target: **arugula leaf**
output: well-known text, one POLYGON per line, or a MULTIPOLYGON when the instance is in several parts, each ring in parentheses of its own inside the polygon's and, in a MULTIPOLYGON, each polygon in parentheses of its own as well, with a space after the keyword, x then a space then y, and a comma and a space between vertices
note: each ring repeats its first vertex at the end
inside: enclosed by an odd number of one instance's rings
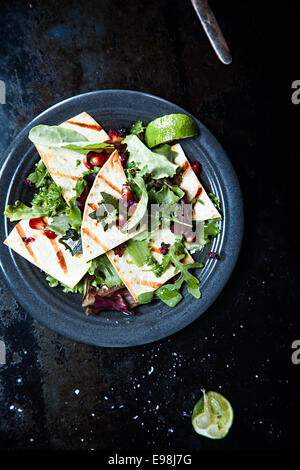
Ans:
POLYGON ((144 132, 146 127, 144 127, 142 121, 140 120, 133 125, 132 126, 130 130, 130 134, 133 135, 138 135, 144 132))
POLYGON ((220 209, 220 202, 218 198, 215 194, 211 193, 208 193, 209 198, 211 199, 214 205, 217 209, 220 209))
POLYGON ((179 256, 179 260, 186 256, 186 252, 182 239, 179 239, 175 241, 175 242, 169 249, 168 253, 167 254, 163 256, 162 262, 160 263, 154 259, 152 271, 156 276, 157 277, 161 277, 162 275, 173 261, 173 260, 175 256, 179 256))
POLYGON ((70 129, 59 126, 39 125, 32 128, 29 133, 29 139, 35 144, 49 146, 55 146, 60 144, 78 142, 84 142, 88 139, 78 132, 70 129))
POLYGON ((116 222, 119 212, 119 200, 113 196, 105 192, 101 192, 102 201, 99 204, 99 208, 89 214, 89 217, 98 221, 102 223, 105 232, 109 226, 116 222))
POLYGON ((70 227, 71 225, 71 221, 69 216, 63 213, 56 215, 53 216, 51 223, 47 227, 47 229, 51 230, 57 234, 60 235, 64 235, 70 227))
POLYGON ((140 171, 140 175, 151 174, 153 178, 158 179, 165 177, 173 177, 176 173, 178 166, 173 163, 164 155, 152 151, 135 135, 128 135, 123 141, 123 143, 127 144, 127 149, 129 152, 129 157, 127 161, 127 168, 132 163, 136 164, 140 171))
POLYGON ((216 219, 212 219, 205 221, 204 228, 204 244, 208 244, 212 238, 214 238, 221 232, 220 225, 221 218, 214 218, 216 219))
POLYGON ((66 248, 70 250, 73 256, 78 253, 82 253, 82 242, 80 234, 75 230, 73 228, 69 228, 66 232, 64 236, 60 238, 59 243, 62 243, 66 248))
POLYGON ((161 300, 169 306, 171 307, 175 307, 181 300, 184 297, 176 290, 170 290, 166 289, 162 292, 156 292, 156 293, 161 300))
POLYGON ((138 297, 138 301, 140 304, 144 304, 148 303, 152 301, 154 296, 154 292, 147 292, 140 294, 138 297))
POLYGON ((92 282, 92 286, 96 287, 101 284, 105 284, 108 287, 118 287, 123 286, 123 282, 112 264, 106 254, 103 254, 92 260, 91 266, 88 272, 90 275, 94 276, 94 280, 92 282))
POLYGON ((27 176, 27 180, 31 181, 31 183, 33 183, 36 188, 40 188, 44 183, 45 178, 49 176, 49 173, 42 159, 40 159, 40 161, 35 164, 35 170, 27 176))
POLYGON ((180 272, 179 278, 172 284, 166 284, 162 286, 157 290, 155 292, 162 301, 173 307, 182 299, 182 295, 178 292, 184 282, 187 282, 188 292, 192 294, 195 298, 199 299, 201 297, 201 293, 199 287, 199 280, 189 272, 190 269, 195 268, 202 268, 204 264, 198 263, 184 264, 180 262, 180 255, 175 255, 172 261, 176 268, 176 270, 180 272), (174 294, 169 294, 171 290, 174 294))

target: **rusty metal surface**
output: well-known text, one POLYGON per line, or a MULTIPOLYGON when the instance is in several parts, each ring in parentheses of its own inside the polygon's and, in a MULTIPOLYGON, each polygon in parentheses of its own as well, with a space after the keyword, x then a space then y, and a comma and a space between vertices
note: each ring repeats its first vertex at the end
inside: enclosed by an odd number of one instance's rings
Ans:
POLYGON ((287 98, 279 93, 273 76, 275 57, 269 54, 269 43, 264 31, 266 17, 258 17, 251 2, 210 2, 235 58, 232 65, 225 67, 220 63, 210 45, 189 1, 178 0, 126 1, 117 0, 46 2, 32 0, 1 3, 0 28, 1 34, 0 79, 6 83, 6 104, 0 104, 0 152, 4 150, 19 130, 36 115, 54 103, 76 94, 97 89, 116 88, 141 90, 161 96, 182 106, 200 118, 218 138, 228 153, 239 176, 244 194, 247 224, 243 250, 233 276, 218 300, 197 322, 172 337, 151 345, 121 350, 97 348, 72 342, 36 323, 16 303, 13 296, 1 281, 0 338, 7 346, 6 364, 0 365, 0 449, 154 449, 158 448, 195 450, 204 449, 277 448, 289 446, 297 436, 295 419, 299 399, 297 367, 290 360, 292 341, 296 339, 299 320, 295 307, 296 277, 288 243, 286 200, 288 185, 274 161, 274 155, 286 149, 282 125, 287 98), (217 443, 197 436, 190 425, 190 415, 201 388, 216 390, 228 397, 235 409, 235 422, 227 438, 217 443))

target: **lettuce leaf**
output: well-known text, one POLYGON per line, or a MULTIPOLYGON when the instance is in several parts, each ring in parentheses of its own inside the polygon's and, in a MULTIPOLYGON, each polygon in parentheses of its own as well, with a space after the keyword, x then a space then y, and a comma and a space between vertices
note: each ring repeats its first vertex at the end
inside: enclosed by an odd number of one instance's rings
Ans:
POLYGON ((35 170, 27 176, 27 180, 31 181, 31 183, 33 183, 36 188, 40 188, 44 183, 46 177, 50 176, 50 175, 42 159, 40 159, 40 161, 35 164, 35 170))
POLYGON ((143 126, 143 122, 140 120, 133 125, 132 126, 130 130, 130 134, 133 135, 138 135, 144 132, 145 130, 145 126, 143 126))
POLYGON ((45 208, 39 207, 40 206, 31 207, 27 206, 19 200, 15 202, 15 205, 9 205, 7 206, 5 212, 4 210, 4 215, 12 221, 15 221, 23 219, 39 218, 47 215, 46 212, 45 208))
POLYGON ((50 146, 54 146, 66 143, 82 142, 87 141, 86 137, 85 137, 77 131, 66 128, 59 126, 39 125, 32 128, 29 133, 29 138, 34 144, 41 145, 50 146))
POLYGON ((47 227, 48 230, 52 230, 54 232, 59 235, 63 235, 67 232, 71 225, 71 220, 69 216, 63 213, 56 215, 53 216, 51 223, 47 227))
POLYGON ((90 275, 94 276, 94 280, 92 281, 92 285, 96 287, 104 283, 108 287, 116 287, 123 286, 123 282, 119 276, 117 272, 107 256, 103 254, 92 260, 91 266, 88 272, 90 275))
POLYGON ((78 232, 80 231, 82 221, 82 217, 80 209, 76 207, 76 199, 81 195, 85 188, 87 184, 87 183, 84 179, 78 178, 80 179, 77 179, 75 187, 73 188, 76 193, 68 202, 68 206, 65 212, 68 217, 70 218, 72 226, 72 228, 78 232))
POLYGON ((170 187, 164 186, 158 191, 156 191, 153 187, 148 193, 150 202, 152 203, 161 204, 175 204, 179 202, 179 200, 183 197, 185 193, 180 188, 175 186, 171 189, 170 187))
POLYGON ((151 174, 154 179, 158 179, 166 177, 172 177, 177 173, 178 166, 170 161, 165 155, 157 153, 152 151, 135 135, 129 135, 122 141, 127 145, 127 149, 129 153, 129 157, 127 161, 127 165, 129 168, 132 163, 136 165, 140 170, 140 175, 151 174))
POLYGON ((127 241, 127 245, 125 251, 125 253, 129 255, 133 264, 137 265, 137 267, 141 267, 145 264, 148 264, 152 258, 152 254, 149 245, 149 236, 143 240, 137 240, 133 238, 127 241))
POLYGON ((39 218, 45 216, 51 217, 66 210, 67 205, 61 194, 62 188, 58 187, 52 180, 45 180, 44 185, 40 188, 39 192, 35 194, 31 203, 31 207, 17 200, 14 205, 7 205, 4 215, 12 221, 15 221, 23 219, 39 218))
POLYGON ((80 293, 82 294, 84 292, 85 276, 72 288, 59 281, 51 275, 47 274, 46 279, 50 287, 54 288, 56 287, 60 287, 64 288, 62 289, 64 293, 80 293))

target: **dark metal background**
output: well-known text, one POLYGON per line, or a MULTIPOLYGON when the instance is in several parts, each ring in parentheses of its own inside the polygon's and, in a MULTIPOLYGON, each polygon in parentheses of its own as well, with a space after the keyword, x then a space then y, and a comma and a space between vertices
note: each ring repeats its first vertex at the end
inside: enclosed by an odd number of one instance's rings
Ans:
MULTIPOLYGON (((246 212, 245 238, 240 259, 231 279, 220 297, 198 321, 172 337, 151 345, 123 350, 103 349, 75 343, 50 331, 34 321, 19 307, 5 285, 1 284, 0 338, 7 344, 7 364, 0 366, 0 448, 39 449, 149 449, 166 448, 172 450, 286 448, 298 442, 299 388, 299 367, 291 363, 291 343, 299 337, 298 287, 295 268, 296 246, 289 237, 299 210, 299 200, 293 192, 296 167, 292 159, 295 150, 291 138, 300 112, 290 101, 290 84, 299 77, 286 56, 294 43, 290 37, 283 38, 280 7, 264 12, 254 7, 254 2, 210 1, 233 55, 233 64, 225 67, 217 59, 188 0, 128 1, 115 0, 62 2, 51 0, 46 2, 2 1, 0 18, 1 38, 0 79, 6 82, 8 104, 0 105, 0 150, 4 151, 16 134, 36 115, 56 102, 76 94, 97 89, 119 88, 146 91, 173 101, 197 116, 214 133, 230 156, 241 182, 246 212), (217 390, 229 398, 236 413, 233 427, 226 439, 217 442, 196 436, 190 424, 190 414, 201 388, 217 390), (288 219, 288 204, 291 200, 293 219, 288 219)), ((285 7, 291 33, 293 19, 299 18, 299 5, 285 7)))

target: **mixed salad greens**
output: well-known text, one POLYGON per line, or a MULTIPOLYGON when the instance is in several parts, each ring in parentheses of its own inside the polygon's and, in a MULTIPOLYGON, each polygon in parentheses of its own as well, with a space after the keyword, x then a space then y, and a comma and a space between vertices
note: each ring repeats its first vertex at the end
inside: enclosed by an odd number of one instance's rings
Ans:
MULTIPOLYGON (((209 200, 216 210, 214 218, 204 219, 195 216, 196 204, 200 215, 202 206, 208 203, 200 197, 205 192, 198 179, 202 167, 197 161, 190 165, 183 155, 180 160, 177 150, 170 141, 197 134, 197 126, 192 119, 183 115, 167 115, 144 126, 142 121, 133 124, 129 131, 123 128, 109 131, 107 138, 100 142, 91 142, 78 131, 67 127, 39 125, 31 130, 29 137, 38 149, 48 147, 58 155, 61 149, 68 149, 77 169, 82 168, 80 177, 73 177, 73 185, 66 198, 66 190, 54 181, 53 174, 41 158, 36 164, 34 169, 24 181, 32 195, 31 203, 27 204, 19 201, 6 207, 5 214, 11 221, 28 221, 30 228, 45 235, 50 241, 57 240, 57 245, 82 261, 85 255, 83 247, 83 215, 88 209, 89 198, 95 187, 95 181, 100 179, 102 169, 109 162, 116 150, 127 180, 122 186, 120 197, 100 190, 98 204, 90 209, 86 216, 87 220, 101 226, 102 234, 113 234, 117 230, 128 238, 107 252, 88 260, 86 274, 73 286, 68 285, 46 272, 46 279, 52 288, 60 287, 66 293, 80 293, 83 297, 82 306, 87 307, 86 314, 97 313, 104 310, 116 310, 131 314, 133 307, 152 301, 155 296, 172 308, 183 298, 182 287, 186 284, 188 292, 198 300, 201 296, 198 277, 191 273, 192 269, 204 267, 202 263, 195 262, 190 255, 202 250, 210 241, 220 233, 220 202, 214 194, 208 194, 209 200), (144 292, 136 291, 127 276, 134 265, 136 272, 135 283, 148 286, 144 292), (193 200, 182 181, 188 170, 192 172, 187 181, 191 193, 195 193, 193 200), (157 278, 157 283, 149 283, 147 275, 157 278), (160 231, 167 234, 167 238, 159 238, 160 231), (119 265, 125 258, 127 263, 125 268, 119 265)), ((38 239, 34 236, 22 238, 27 250, 33 248, 38 239)), ((218 258, 218 254, 210 252, 209 257, 218 258)), ((107 182, 113 187, 116 183, 113 179, 107 182)))

